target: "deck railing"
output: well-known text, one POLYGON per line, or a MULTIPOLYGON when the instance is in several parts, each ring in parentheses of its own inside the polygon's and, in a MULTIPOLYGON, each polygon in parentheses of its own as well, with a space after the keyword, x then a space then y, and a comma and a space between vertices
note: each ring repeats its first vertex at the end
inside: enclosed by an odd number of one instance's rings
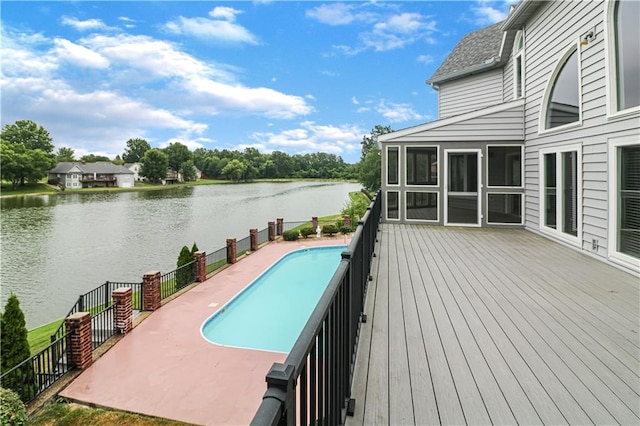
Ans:
POLYGON ((91 315, 92 346, 94 350, 99 347, 111 337, 115 335, 116 331, 114 319, 114 311, 115 305, 113 303, 98 313, 91 315))
POLYGON ((196 265, 195 261, 192 261, 184 265, 183 265, 172 271, 161 275, 161 299, 164 299, 176 293, 185 287, 195 282, 196 276, 196 265))
POLYGON ((351 388, 360 324, 363 319, 363 307, 381 211, 379 194, 373 200, 357 229, 347 250, 342 253, 342 259, 328 286, 284 363, 275 363, 266 376, 267 388, 261 404, 252 421, 251 425, 315 425, 319 424, 336 425, 343 424, 346 415, 352 412, 351 388))

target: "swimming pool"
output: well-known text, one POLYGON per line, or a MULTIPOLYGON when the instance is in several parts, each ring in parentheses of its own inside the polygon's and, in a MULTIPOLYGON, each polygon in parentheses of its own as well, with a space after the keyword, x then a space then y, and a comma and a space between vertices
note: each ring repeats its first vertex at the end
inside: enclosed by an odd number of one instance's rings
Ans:
POLYGON ((297 339, 341 261, 341 254, 347 247, 346 245, 305 248, 291 252, 282 257, 213 315, 206 320, 201 327, 201 335, 211 343, 228 346, 288 353, 297 339))

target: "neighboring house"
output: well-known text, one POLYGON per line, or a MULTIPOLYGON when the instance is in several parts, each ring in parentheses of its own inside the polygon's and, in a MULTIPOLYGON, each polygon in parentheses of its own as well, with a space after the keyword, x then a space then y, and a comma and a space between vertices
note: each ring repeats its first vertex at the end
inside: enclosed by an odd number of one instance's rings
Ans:
POLYGON ((125 167, 134 173, 134 181, 140 181, 143 179, 141 175, 140 176, 140 172, 142 165, 140 162, 135 162, 133 163, 125 163, 124 166, 125 167))
POLYGON ((121 165, 116 165, 110 162, 80 163, 82 162, 61 162, 53 169, 49 171, 48 182, 64 188, 82 188, 105 187, 115 187, 130 188, 134 186, 134 172, 121 165))
POLYGON ((639 29, 640 1, 545 2, 523 0, 511 12, 505 21, 466 35, 427 82, 439 93, 439 120, 379 136, 382 153, 382 184, 385 222, 487 227, 523 227, 635 272, 640 272, 640 86, 639 29))

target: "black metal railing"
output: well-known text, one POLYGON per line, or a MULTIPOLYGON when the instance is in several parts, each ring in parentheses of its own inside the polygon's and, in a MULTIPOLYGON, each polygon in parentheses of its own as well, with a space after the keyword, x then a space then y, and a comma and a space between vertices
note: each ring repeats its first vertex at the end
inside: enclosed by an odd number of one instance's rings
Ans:
POLYGON ((283 222, 283 232, 286 231, 296 228, 308 223, 310 224, 312 222, 308 221, 300 221, 298 222, 283 222))
POLYGON ((269 241, 269 229, 267 228, 263 228, 265 229, 259 230, 258 235, 258 245, 261 245, 269 241))
POLYGON ((226 247, 217 250, 211 253, 208 253, 206 257, 206 270, 207 274, 211 273, 225 265, 226 265, 227 251, 226 247))
POLYGON ((164 299, 176 293, 185 287, 195 282, 196 274, 196 265, 195 261, 193 261, 183 265, 172 271, 161 275, 161 299, 164 299))
POLYGON ((143 286, 141 282, 132 283, 130 282, 120 282, 108 281, 109 290, 109 294, 112 294, 114 290, 124 287, 130 287, 132 290, 132 309, 135 311, 142 311, 143 291, 143 286))
POLYGON ((251 247, 251 241, 250 236, 237 240, 236 245, 236 252, 237 256, 240 256, 250 251, 251 247))
POLYGON ((363 314, 364 301, 380 216, 380 197, 376 196, 373 200, 357 229, 347 250, 342 253, 342 259, 328 286, 284 363, 275 363, 266 376, 267 388, 261 404, 252 421, 251 425, 268 425, 287 424, 316 425, 320 424, 333 425, 343 424, 346 414, 350 411, 351 385, 360 324, 363 314))
POLYGON ((98 313, 91 315, 92 346, 94 350, 99 347, 111 337, 115 335, 116 331, 114 318, 115 304, 111 304, 98 313))
POLYGON ((68 335, 64 334, 54 341, 48 346, 29 358, 17 365, 0 376, 0 386, 12 389, 16 391, 24 402, 28 403, 50 387, 72 368, 68 361, 67 350, 67 345, 68 335))

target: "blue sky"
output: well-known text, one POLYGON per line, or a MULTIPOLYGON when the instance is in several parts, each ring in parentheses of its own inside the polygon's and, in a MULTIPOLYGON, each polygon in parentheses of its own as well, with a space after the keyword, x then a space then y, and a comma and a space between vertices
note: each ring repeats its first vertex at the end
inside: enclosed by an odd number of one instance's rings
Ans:
POLYGON ((8 1, 1 2, 1 109, 1 126, 23 119, 30 119, 49 130, 56 147, 73 147, 77 157, 89 153, 114 156, 123 152, 128 138, 144 138, 154 147, 163 147, 176 140, 194 148, 242 150, 250 145, 265 153, 278 150, 293 154, 324 152, 340 155, 348 163, 359 161, 361 139, 376 125, 389 125, 395 130, 434 120, 437 116, 437 93, 424 83, 465 33, 504 19, 512 0, 495 1, 330 2, 300 1, 211 2, 189 1, 112 1, 108 2, 8 1))

